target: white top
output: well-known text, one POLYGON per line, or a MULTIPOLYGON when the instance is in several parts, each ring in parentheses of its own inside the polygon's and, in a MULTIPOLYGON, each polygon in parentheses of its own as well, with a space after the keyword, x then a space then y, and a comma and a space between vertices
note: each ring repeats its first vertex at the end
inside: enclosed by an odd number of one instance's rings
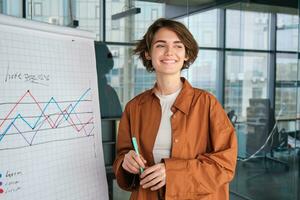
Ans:
POLYGON ((155 163, 160 163, 162 158, 170 158, 172 140, 171 121, 171 116, 174 114, 171 110, 171 108, 181 90, 181 88, 175 92, 169 95, 162 95, 157 93, 156 91, 155 95, 159 98, 162 112, 161 120, 159 128, 155 142, 153 150, 153 154, 155 163))

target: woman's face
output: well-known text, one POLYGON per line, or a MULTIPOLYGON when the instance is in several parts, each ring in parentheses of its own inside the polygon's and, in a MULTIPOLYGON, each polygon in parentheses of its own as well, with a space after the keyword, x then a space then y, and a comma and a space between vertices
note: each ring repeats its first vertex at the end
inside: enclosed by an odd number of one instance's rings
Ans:
POLYGON ((179 75, 184 62, 188 59, 186 55, 185 47, 176 34, 176 33, 171 30, 164 28, 160 28, 155 34, 151 45, 151 49, 149 53, 146 53, 146 58, 152 61, 153 66, 157 75, 172 75, 174 74, 179 75))

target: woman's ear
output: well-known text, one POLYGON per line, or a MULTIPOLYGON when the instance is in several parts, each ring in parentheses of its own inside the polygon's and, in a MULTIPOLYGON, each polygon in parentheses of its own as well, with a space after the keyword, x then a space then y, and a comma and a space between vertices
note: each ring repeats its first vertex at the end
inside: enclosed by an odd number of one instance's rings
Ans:
POLYGON ((151 60, 151 57, 148 52, 145 52, 145 57, 147 60, 151 60))

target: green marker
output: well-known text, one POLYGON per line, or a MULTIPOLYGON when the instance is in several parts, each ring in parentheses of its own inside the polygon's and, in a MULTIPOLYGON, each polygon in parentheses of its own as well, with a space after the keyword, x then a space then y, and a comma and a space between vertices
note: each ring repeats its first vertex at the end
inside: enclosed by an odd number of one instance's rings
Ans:
MULTIPOLYGON (((133 145, 135 151, 138 156, 140 155, 139 152, 137 142, 135 137, 132 137, 132 141, 133 145)), ((143 173, 143 171, 144 171, 142 167, 140 167, 140 172, 143 173)))

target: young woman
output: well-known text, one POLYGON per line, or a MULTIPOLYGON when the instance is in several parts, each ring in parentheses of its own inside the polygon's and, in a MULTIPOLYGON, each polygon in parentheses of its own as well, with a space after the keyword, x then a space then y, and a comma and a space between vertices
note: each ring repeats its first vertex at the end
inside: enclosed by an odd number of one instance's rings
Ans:
POLYGON ((130 199, 137 200, 176 199, 181 200, 185 199, 198 200, 229 200, 229 183, 233 178, 236 164, 237 146, 235 131, 222 107, 214 96, 205 91, 191 87, 187 80, 181 77, 181 70, 188 68, 196 59, 198 51, 198 46, 192 35, 184 25, 175 21, 164 19, 158 19, 149 28, 142 40, 138 42, 135 52, 142 60, 147 70, 156 74, 156 83, 152 89, 146 91, 132 99, 126 106, 120 122, 117 144, 117 155, 113 167, 119 187, 132 192, 130 199), (132 142, 132 137, 136 137, 140 155, 136 154, 132 142), (142 174, 140 168, 144 169, 142 174))

